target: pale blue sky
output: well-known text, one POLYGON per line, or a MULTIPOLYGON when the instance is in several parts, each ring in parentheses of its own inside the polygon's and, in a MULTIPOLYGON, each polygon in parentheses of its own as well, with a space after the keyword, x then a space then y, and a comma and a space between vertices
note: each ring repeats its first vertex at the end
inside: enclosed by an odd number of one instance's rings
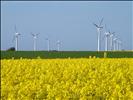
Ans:
MULTIPOLYGON (((37 41, 37 49, 40 50, 46 50, 47 46, 45 38, 47 38, 48 37, 51 41, 51 49, 57 49, 56 45, 56 41, 58 40, 62 41, 62 45, 61 50, 97 50, 97 33, 96 29, 92 23, 94 23, 92 22, 98 23, 101 18, 104 17, 103 25, 107 24, 107 28, 114 32, 116 32, 116 36, 122 40, 123 44, 123 48, 127 50, 131 50, 133 45, 133 40, 132 42, 133 34, 133 29, 132 23, 133 25, 133 19, 132 21, 133 16, 132 9, 133 9, 132 5, 133 5, 132 1, 48 1, 2 1, 1 4, 1 49, 4 50, 10 47, 14 46, 14 42, 12 42, 13 36, 15 32, 14 27, 16 25, 18 31, 21 35, 19 39, 19 50, 33 50, 33 39, 30 33, 31 32, 36 33, 40 33, 40 34, 37 41)), ((102 33, 102 51, 104 48, 104 42, 103 35, 105 31, 105 28, 102 33)))

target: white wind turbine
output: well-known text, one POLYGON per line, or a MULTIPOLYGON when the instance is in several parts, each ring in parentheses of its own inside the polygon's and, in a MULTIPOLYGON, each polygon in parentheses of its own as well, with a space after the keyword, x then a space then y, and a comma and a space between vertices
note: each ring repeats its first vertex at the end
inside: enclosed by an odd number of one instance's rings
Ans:
POLYGON ((117 50, 117 40, 119 39, 115 38, 113 40, 114 51, 117 50))
POLYGON ((31 34, 33 37, 33 48, 35 52, 36 50, 36 44, 37 36, 41 33, 35 34, 31 33, 31 34))
POLYGON ((44 39, 47 41, 47 50, 50 51, 50 42, 49 38, 44 39))
POLYGON ((122 44, 121 40, 116 41, 118 42, 118 48, 117 46, 118 50, 121 50, 121 46, 122 44))
POLYGON ((100 47, 101 43, 100 39, 101 37, 101 31, 103 28, 101 25, 103 21, 103 18, 102 18, 99 24, 100 25, 93 23, 94 25, 97 29, 98 34, 97 41, 97 50, 100 51, 100 47))
POLYGON ((108 51, 108 47, 109 41, 110 33, 111 32, 107 31, 106 26, 105 24, 105 34, 104 32, 105 36, 105 51, 108 51))
POLYGON ((113 38, 115 34, 114 33, 116 32, 111 33, 109 30, 110 36, 110 50, 113 50, 113 38))
POLYGON ((60 48, 61 42, 59 39, 57 42, 57 49, 59 52, 60 48))
POLYGON ((13 40, 14 41, 15 39, 15 50, 18 51, 18 38, 20 34, 21 36, 21 34, 17 32, 16 25, 15 28, 15 34, 13 40))
POLYGON ((116 45, 116 50, 119 50, 119 40, 117 38, 116 45))

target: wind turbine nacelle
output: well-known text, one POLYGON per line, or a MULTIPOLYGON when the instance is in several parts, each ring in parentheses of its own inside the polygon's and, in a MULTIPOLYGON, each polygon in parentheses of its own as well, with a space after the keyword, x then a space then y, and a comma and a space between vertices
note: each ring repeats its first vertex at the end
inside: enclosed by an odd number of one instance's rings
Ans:
POLYGON ((32 38, 37 39, 37 37, 35 36, 32 38))
POLYGON ((110 33, 110 37, 113 37, 115 35, 111 34, 110 33))
POLYGON ((105 32, 105 35, 108 36, 110 35, 109 32, 105 32))
POLYGON ((21 35, 19 33, 15 33, 16 36, 21 35))
POLYGON ((117 38, 113 39, 114 42, 118 41, 117 40, 117 38))

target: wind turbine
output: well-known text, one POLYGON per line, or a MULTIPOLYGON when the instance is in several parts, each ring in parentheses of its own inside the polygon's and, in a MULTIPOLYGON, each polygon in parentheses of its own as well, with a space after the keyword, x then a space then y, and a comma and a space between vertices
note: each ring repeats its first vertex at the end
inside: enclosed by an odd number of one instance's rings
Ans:
POLYGON ((100 43, 101 33, 102 28, 103 30, 103 26, 101 26, 101 25, 103 21, 103 18, 102 18, 99 24, 100 25, 93 23, 93 24, 97 29, 98 35, 97 40, 97 44, 98 48, 97 46, 98 51, 100 51, 100 45, 101 41, 100 43))
POLYGON ((115 34, 114 33, 116 32, 111 33, 109 30, 110 36, 110 50, 113 50, 113 38, 115 34))
POLYGON ((109 40, 108 40, 110 35, 110 31, 107 31, 106 26, 105 24, 105 34, 104 32, 105 36, 105 51, 108 51, 108 45, 109 43, 108 44, 109 40))
POLYGON ((117 50, 117 40, 119 39, 115 38, 113 40, 114 51, 117 50))
POLYGON ((37 36, 41 33, 35 34, 31 33, 31 34, 33 37, 33 46, 35 52, 36 50, 36 44, 37 36))
POLYGON ((122 44, 121 40, 116 41, 118 42, 118 48, 117 46, 118 50, 121 50, 121 46, 122 44))
POLYGON ((16 25, 15 28, 15 33, 13 41, 15 40, 15 48, 17 52, 18 50, 18 38, 20 34, 21 36, 21 34, 17 32, 16 25))
POLYGON ((49 52, 50 50, 50 42, 49 38, 46 38, 47 44, 47 48, 49 52))
POLYGON ((60 48, 61 42, 59 39, 57 42, 57 49, 59 52, 60 48))

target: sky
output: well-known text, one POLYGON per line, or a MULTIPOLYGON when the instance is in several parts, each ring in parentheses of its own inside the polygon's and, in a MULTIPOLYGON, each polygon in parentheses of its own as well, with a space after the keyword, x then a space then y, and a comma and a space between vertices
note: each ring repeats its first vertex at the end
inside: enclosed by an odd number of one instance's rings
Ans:
POLYGON ((31 34, 31 32, 36 34, 37 33, 41 33, 38 35, 37 42, 37 50, 47 50, 47 43, 46 38, 49 38, 50 42, 50 49, 53 50, 57 50, 57 43, 56 45, 57 40, 60 40, 61 42, 60 50, 65 51, 96 51, 97 49, 97 33, 98 35, 96 28, 92 23, 100 24, 99 23, 99 22, 103 17, 104 19, 102 25, 104 27, 101 34, 101 50, 105 50, 105 34, 104 36, 105 31, 110 30, 111 32, 115 32, 115 36, 120 40, 122 41, 122 49, 127 50, 132 50, 133 48, 133 13, 133 2, 131 1, 1 1, 1 48, 2 50, 6 50, 11 47, 15 47, 15 41, 13 41, 13 38, 15 34, 15 30, 14 28, 16 25, 17 32, 21 34, 19 37, 18 44, 18 50, 33 50, 33 38, 31 34), (106 29, 105 28, 105 23, 106 25, 106 29))

